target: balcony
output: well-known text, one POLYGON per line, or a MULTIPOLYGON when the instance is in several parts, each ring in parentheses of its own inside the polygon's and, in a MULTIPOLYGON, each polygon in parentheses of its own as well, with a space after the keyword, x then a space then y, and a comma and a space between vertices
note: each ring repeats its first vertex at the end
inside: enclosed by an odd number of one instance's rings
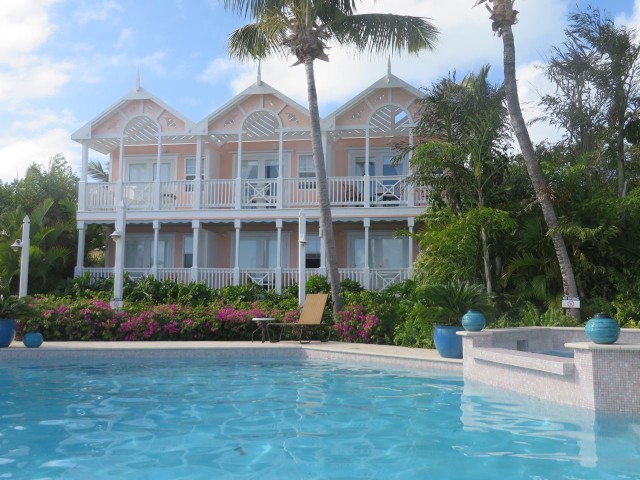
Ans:
MULTIPOLYGON (((199 185, 194 181, 99 183, 86 183, 84 210, 98 212, 115 211, 120 196, 128 210, 158 210, 162 211, 181 210, 293 208, 308 208, 317 207, 319 202, 316 178, 274 179, 228 179, 202 180, 199 185)), ((331 207, 392 207, 427 206, 428 188, 407 184, 405 176, 377 176, 378 177, 331 177, 327 179, 331 207)))

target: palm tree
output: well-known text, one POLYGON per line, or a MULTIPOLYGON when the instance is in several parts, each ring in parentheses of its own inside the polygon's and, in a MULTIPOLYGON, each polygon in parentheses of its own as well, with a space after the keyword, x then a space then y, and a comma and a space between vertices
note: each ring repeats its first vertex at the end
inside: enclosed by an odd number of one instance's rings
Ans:
POLYGON ((362 51, 373 53, 388 50, 399 52, 405 49, 414 54, 424 49, 432 49, 438 33, 437 29, 424 18, 386 14, 357 14, 357 5, 361 0, 225 0, 225 7, 254 21, 232 32, 228 47, 230 55, 241 60, 266 58, 271 55, 293 56, 298 60, 294 65, 304 64, 306 73, 309 110, 311 123, 312 147, 320 207, 320 220, 327 256, 328 273, 335 313, 341 309, 341 302, 337 259, 323 149, 321 139, 320 121, 314 71, 314 61, 318 59, 328 61, 327 49, 330 41, 362 51))
MULTIPOLYGON (((487 7, 491 14, 492 28, 502 39, 504 51, 503 55, 504 69, 505 95, 513 129, 522 153, 530 179, 532 183, 553 243, 562 277, 565 296, 578 297, 577 287, 570 258, 563 238, 558 230, 559 223, 552 200, 552 192, 543 177, 538 159, 529 135, 522 113, 519 100, 516 80, 515 61, 515 45, 512 27, 517 21, 517 11, 513 8, 514 0, 477 0, 474 6, 487 2, 494 7, 487 7)), ((570 309, 570 314, 579 320, 580 314, 579 309, 570 309)))

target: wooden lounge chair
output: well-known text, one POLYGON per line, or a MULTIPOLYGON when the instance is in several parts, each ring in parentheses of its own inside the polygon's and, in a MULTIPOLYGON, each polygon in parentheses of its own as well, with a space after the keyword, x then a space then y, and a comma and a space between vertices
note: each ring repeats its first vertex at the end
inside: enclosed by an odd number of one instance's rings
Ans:
POLYGON ((331 334, 331 326, 321 324, 323 314, 328 298, 328 294, 308 294, 298 322, 282 323, 269 323, 267 326, 267 334, 271 342, 277 342, 281 340, 283 331, 287 328, 298 328, 300 331, 299 343, 310 343, 311 339, 303 341, 303 334, 305 330, 315 330, 319 328, 325 328, 329 327, 329 333, 327 339, 321 341, 328 341, 331 334), (276 327, 280 329, 280 335, 276 338, 270 331, 271 327, 276 327))

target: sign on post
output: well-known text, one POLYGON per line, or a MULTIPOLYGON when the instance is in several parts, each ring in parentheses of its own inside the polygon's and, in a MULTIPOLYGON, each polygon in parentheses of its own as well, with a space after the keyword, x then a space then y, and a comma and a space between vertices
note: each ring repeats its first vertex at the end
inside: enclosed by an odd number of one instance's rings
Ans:
POLYGON ((575 297, 563 296, 562 301, 562 308, 567 308, 576 309, 580 308, 580 299, 579 297, 575 297))

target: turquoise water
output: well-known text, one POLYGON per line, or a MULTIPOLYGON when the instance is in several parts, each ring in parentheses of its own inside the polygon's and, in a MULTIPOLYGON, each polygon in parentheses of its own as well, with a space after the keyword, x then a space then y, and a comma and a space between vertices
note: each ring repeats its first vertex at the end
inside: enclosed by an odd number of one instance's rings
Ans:
POLYGON ((0 368, 0 479, 477 479, 573 479, 640 479, 640 417, 595 417, 590 412, 530 402, 469 384, 464 385, 459 377, 394 371, 381 368, 316 361, 280 360, 262 361, 217 359, 207 360, 120 363, 64 366, 0 368))

